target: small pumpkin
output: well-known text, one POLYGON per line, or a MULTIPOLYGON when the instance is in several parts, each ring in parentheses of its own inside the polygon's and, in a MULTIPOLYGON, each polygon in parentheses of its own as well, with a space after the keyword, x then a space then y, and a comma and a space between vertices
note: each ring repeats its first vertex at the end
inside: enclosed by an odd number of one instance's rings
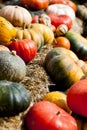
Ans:
POLYGON ((19 114, 19 113, 24 111, 29 107, 31 98, 30 93, 25 87, 23 84, 9 81, 5 80, 1 80, 0 83, 0 115, 1 117, 8 116, 8 117, 13 116, 19 114))
POLYGON ((51 77, 54 82, 56 83, 58 88, 55 89, 60 90, 65 90, 69 88, 72 84, 78 81, 85 75, 83 71, 80 67, 78 63, 78 59, 79 60, 77 56, 76 57, 75 53, 70 50, 66 49, 62 47, 58 47, 54 48, 47 53, 46 57, 44 63, 45 61, 45 68, 48 73, 51 77))
POLYGON ((27 63, 31 61, 33 58, 34 60, 35 55, 36 57, 37 51, 37 47, 36 43, 32 40, 27 39, 23 39, 21 40, 16 40, 12 41, 10 45, 9 46, 10 51, 11 50, 15 50, 17 54, 18 55, 23 59, 25 63, 27 63))
POLYGON ((26 73, 26 66, 24 61, 23 61, 18 55, 17 56, 15 51, 9 51, 11 52, 7 51, 0 51, 0 80, 6 80, 10 81, 19 82, 25 77, 26 73))
POLYGON ((0 34, 0 44, 3 45, 8 46, 10 43, 11 39, 15 37, 16 35, 16 30, 14 26, 7 20, 3 17, 0 16, 0 31, 1 29, 0 34))
POLYGON ((68 32, 68 28, 67 25, 63 24, 59 25, 56 29, 55 33, 55 37, 62 36, 68 32))
POLYGON ((17 5, 6 5, 8 6, 4 6, 0 11, 0 16, 4 17, 5 18, 9 21, 15 26, 23 27, 26 26, 31 23, 32 19, 32 17, 30 13, 27 9, 17 5))
POLYGON ((53 43, 53 47, 55 48, 56 47, 63 47, 67 49, 70 49, 70 42, 66 37, 60 36, 56 38, 55 39, 53 43))

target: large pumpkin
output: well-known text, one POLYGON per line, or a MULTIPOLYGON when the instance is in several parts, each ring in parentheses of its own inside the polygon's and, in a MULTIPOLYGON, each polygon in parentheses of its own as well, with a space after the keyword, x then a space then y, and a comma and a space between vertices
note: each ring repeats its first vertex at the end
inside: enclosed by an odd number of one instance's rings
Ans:
POLYGON ((72 84, 80 80, 84 75, 84 73, 82 69, 80 68, 79 64, 78 60, 79 61, 78 57, 70 50, 66 49, 62 47, 58 47, 53 49, 46 55, 45 62, 45 68, 53 80, 54 81, 57 83, 58 90, 65 90, 69 88, 72 84))
POLYGON ((11 52, 7 51, 0 51, 0 80, 7 80, 16 82, 20 82, 25 77, 26 73, 26 66, 23 60, 17 55, 16 55, 14 51, 11 52))
POLYGON ((0 16, 4 17, 5 18, 9 21, 15 26, 19 26, 22 27, 26 26, 31 23, 32 19, 30 12, 26 9, 20 6, 14 5, 6 5, 8 6, 4 6, 0 11, 0 16))
POLYGON ((16 30, 14 26, 7 20, 4 18, 0 16, 0 31, 1 29, 0 34, 0 44, 7 46, 10 44, 11 39, 15 37, 16 35, 16 30))
POLYGON ((0 82, 0 116, 13 116, 19 114, 21 112, 22 112, 28 108, 30 104, 30 92, 26 89, 24 85, 20 83, 12 82, 4 80, 3 80, 1 81, 0 82))

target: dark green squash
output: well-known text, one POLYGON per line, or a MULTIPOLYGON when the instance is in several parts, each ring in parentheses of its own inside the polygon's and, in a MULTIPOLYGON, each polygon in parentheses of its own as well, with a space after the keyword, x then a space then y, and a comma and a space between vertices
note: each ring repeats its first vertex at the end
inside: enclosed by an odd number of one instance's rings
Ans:
POLYGON ((58 85, 55 86, 57 86, 56 90, 66 90, 74 83, 80 80, 84 75, 84 74, 83 70, 79 67, 78 62, 79 59, 78 58, 71 50, 68 50, 62 47, 56 47, 58 48, 54 48, 47 53, 46 57, 44 63, 45 61, 45 68, 47 72, 51 77, 53 81, 58 85))
POLYGON ((20 82, 25 77, 26 73, 26 66, 24 61, 17 55, 16 55, 14 51, 11 52, 7 51, 0 51, 0 80, 7 80, 16 82, 20 82))
POLYGON ((30 93, 25 87, 23 84, 9 81, 3 80, 1 80, 0 83, 0 116, 4 117, 5 116, 13 116, 19 114, 19 113, 24 111, 25 110, 29 107, 31 98, 30 97, 30 93))
POLYGON ((71 44, 71 49, 79 58, 83 60, 87 60, 87 39, 83 37, 83 36, 76 32, 70 31, 66 33, 65 36, 66 37, 68 38, 71 44))

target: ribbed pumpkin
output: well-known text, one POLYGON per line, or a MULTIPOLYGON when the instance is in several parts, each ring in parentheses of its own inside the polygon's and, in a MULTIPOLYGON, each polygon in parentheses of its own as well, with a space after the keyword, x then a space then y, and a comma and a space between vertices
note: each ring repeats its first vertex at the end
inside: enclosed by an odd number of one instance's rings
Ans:
POLYGON ((84 72, 83 71, 78 64, 79 59, 78 58, 71 50, 66 49, 62 47, 56 47, 58 48, 53 48, 52 50, 47 53, 45 60, 45 68, 53 80, 53 81, 57 83, 57 90, 65 90, 69 88, 72 84, 78 81, 84 76, 84 72))
POLYGON ((26 73, 26 66, 23 60, 17 55, 16 55, 14 51, 11 52, 7 51, 0 51, 0 80, 7 80, 16 82, 20 82, 25 77, 26 73))
POLYGON ((51 44, 53 42, 54 38, 54 34, 50 27, 47 26, 43 24, 39 23, 31 23, 33 24, 29 24, 29 25, 26 30, 26 27, 25 29, 15 28, 17 29, 16 38, 19 39, 24 39, 25 37, 33 40, 36 42, 38 49, 39 50, 43 45, 47 44, 51 44))
POLYGON ((1 81, 0 82, 0 116, 4 117, 5 116, 13 116, 19 114, 19 113, 24 111, 25 110, 29 107, 31 98, 30 99, 31 95, 30 97, 30 92, 26 89, 24 85, 20 83, 12 82, 4 80, 3 80, 1 81))
POLYGON ((31 23, 32 19, 30 12, 25 8, 21 7, 22 6, 12 5, 6 5, 8 6, 4 6, 0 11, 0 16, 4 17, 5 18, 9 21, 15 26, 20 26, 21 27, 26 26, 31 23))
POLYGON ((11 39, 15 37, 16 35, 16 30, 14 26, 7 20, 4 18, 0 16, 0 44, 7 46, 10 44, 11 39))

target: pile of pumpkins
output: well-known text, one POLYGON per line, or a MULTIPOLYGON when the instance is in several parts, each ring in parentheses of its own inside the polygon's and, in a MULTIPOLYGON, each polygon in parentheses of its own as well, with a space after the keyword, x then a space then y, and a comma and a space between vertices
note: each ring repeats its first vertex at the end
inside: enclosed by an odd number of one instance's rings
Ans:
MULTIPOLYGON (((85 86, 87 72, 87 39, 80 34, 71 30, 74 21, 76 17, 75 15, 76 9, 76 5, 73 1, 69 0, 60 0, 60 2, 56 0, 43 0, 39 3, 41 1, 35 0, 31 0, 28 2, 25 0, 20 0, 21 6, 17 5, 6 5, 0 9, 0 49, 0 96, 1 94, 0 101, 0 116, 13 116, 18 114, 26 110, 30 106, 31 98, 30 93, 23 84, 20 83, 26 75, 26 66, 30 61, 34 59, 37 54, 43 46, 51 45, 52 49, 47 53, 44 62, 44 68, 48 74, 56 85, 56 90, 59 91, 67 92, 67 100, 70 109, 78 115, 79 114, 85 118, 87 118, 87 114, 84 110, 82 106, 83 113, 77 109, 77 110, 72 107, 76 105, 74 101, 75 97, 72 99, 73 95, 81 95, 77 92, 81 89, 79 88, 74 90, 78 93, 73 93, 74 91, 71 87, 76 83, 80 86, 82 80, 83 86, 85 86), (57 39, 61 37, 62 41, 57 39), (64 40, 68 41, 66 44, 64 40), (8 105, 10 107, 7 109, 8 105), (40 12, 41 9, 41 14, 40 12)), ((43 129, 49 130, 58 129, 58 126, 62 130, 62 128, 58 123, 55 128, 54 124, 57 123, 57 119, 58 115, 64 114, 68 119, 67 121, 59 122, 62 123, 68 123, 67 130, 78 130, 78 126, 79 126, 74 117, 61 108, 57 106, 53 103, 42 101, 33 105, 27 114, 25 118, 26 126, 27 124, 27 129, 32 130, 39 130, 37 129, 45 130, 43 129), (50 111, 54 112, 54 116, 49 119, 51 122, 48 127, 48 120, 44 119, 44 113, 50 115, 50 111), (46 126, 42 123, 45 122, 46 126), (42 113, 40 114, 40 109, 42 113), (37 115, 32 115, 35 113, 37 115), (38 120, 37 118, 38 115, 38 120), (52 123, 53 120, 53 125, 52 123)), ((82 90, 83 97, 81 97, 81 105, 87 104, 86 102, 83 102, 85 92, 82 90)), ((63 130, 66 130, 66 127, 63 126, 63 130)), ((77 99, 79 103, 79 98, 77 98, 77 99)), ((79 130, 83 127, 81 126, 79 130)))

